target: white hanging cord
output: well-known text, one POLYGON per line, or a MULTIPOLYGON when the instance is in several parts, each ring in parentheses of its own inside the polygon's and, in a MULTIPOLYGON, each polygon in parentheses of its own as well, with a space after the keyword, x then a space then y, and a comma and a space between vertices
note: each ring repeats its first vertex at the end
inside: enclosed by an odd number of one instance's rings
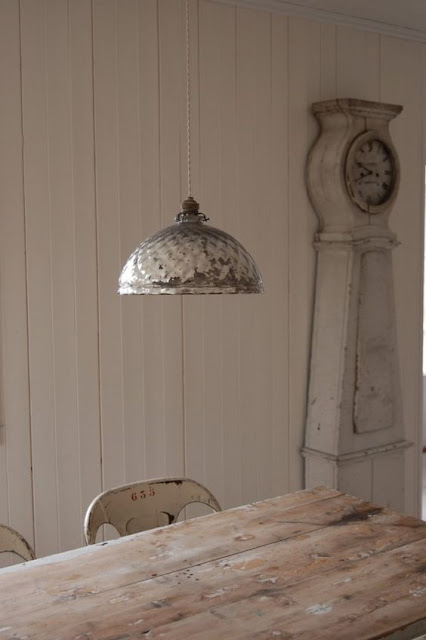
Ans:
POLYGON ((190 119, 190 69, 189 46, 189 0, 186 0, 185 9, 186 7, 186 106, 187 110, 186 114, 187 118, 187 159, 188 181, 188 197, 192 197, 191 172, 191 142, 190 119))

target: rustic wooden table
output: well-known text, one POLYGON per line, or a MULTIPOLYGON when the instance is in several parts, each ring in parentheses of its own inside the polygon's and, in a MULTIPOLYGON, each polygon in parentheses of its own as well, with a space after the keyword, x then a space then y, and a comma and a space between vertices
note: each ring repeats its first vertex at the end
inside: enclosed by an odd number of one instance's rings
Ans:
POLYGON ((45 558, 0 571, 0 640, 126 640, 146 638, 191 639, 336 639, 415 638, 426 631, 426 523, 364 502, 336 491, 320 488, 287 495, 143 533, 45 558))

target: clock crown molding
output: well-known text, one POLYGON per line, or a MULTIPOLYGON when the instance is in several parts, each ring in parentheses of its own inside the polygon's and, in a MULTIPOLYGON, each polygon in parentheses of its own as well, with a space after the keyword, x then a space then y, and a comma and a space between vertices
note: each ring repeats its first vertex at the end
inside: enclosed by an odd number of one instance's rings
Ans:
POLYGON ((353 98, 339 98, 320 102, 312 103, 312 110, 315 116, 324 116, 339 113, 367 119, 378 118, 388 122, 400 114, 403 109, 401 105, 392 104, 370 101, 353 98))

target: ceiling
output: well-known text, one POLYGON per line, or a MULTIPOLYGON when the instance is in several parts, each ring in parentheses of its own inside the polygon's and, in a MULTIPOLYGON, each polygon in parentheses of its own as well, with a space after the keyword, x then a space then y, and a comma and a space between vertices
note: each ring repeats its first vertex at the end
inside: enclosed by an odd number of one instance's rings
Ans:
POLYGON ((350 16, 355 18, 368 20, 389 25, 426 32, 426 0, 291 0, 291 2, 283 2, 286 4, 309 8, 344 16, 350 16))
POLYGON ((334 23, 354 25, 364 29, 376 31, 402 37, 426 42, 426 0, 218 0, 223 2, 266 9, 289 15, 300 15, 334 23))

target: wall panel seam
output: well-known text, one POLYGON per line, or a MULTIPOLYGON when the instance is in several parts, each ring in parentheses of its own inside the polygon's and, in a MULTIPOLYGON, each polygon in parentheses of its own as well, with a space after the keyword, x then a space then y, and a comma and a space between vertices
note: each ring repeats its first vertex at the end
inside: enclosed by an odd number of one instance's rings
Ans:
POLYGON ((97 171, 96 152, 96 124, 95 101, 95 27, 94 13, 95 11, 94 0, 91 0, 91 55, 92 77, 92 111, 93 133, 93 160, 94 188, 94 211, 96 264, 96 297, 97 319, 97 370, 99 390, 98 395, 98 415, 100 463, 100 487, 102 492, 105 489, 104 484, 103 461, 104 455, 103 449, 102 428, 102 411, 100 383, 101 379, 100 344, 100 313, 99 296, 100 284, 99 261, 99 236, 98 203, 97 171))

